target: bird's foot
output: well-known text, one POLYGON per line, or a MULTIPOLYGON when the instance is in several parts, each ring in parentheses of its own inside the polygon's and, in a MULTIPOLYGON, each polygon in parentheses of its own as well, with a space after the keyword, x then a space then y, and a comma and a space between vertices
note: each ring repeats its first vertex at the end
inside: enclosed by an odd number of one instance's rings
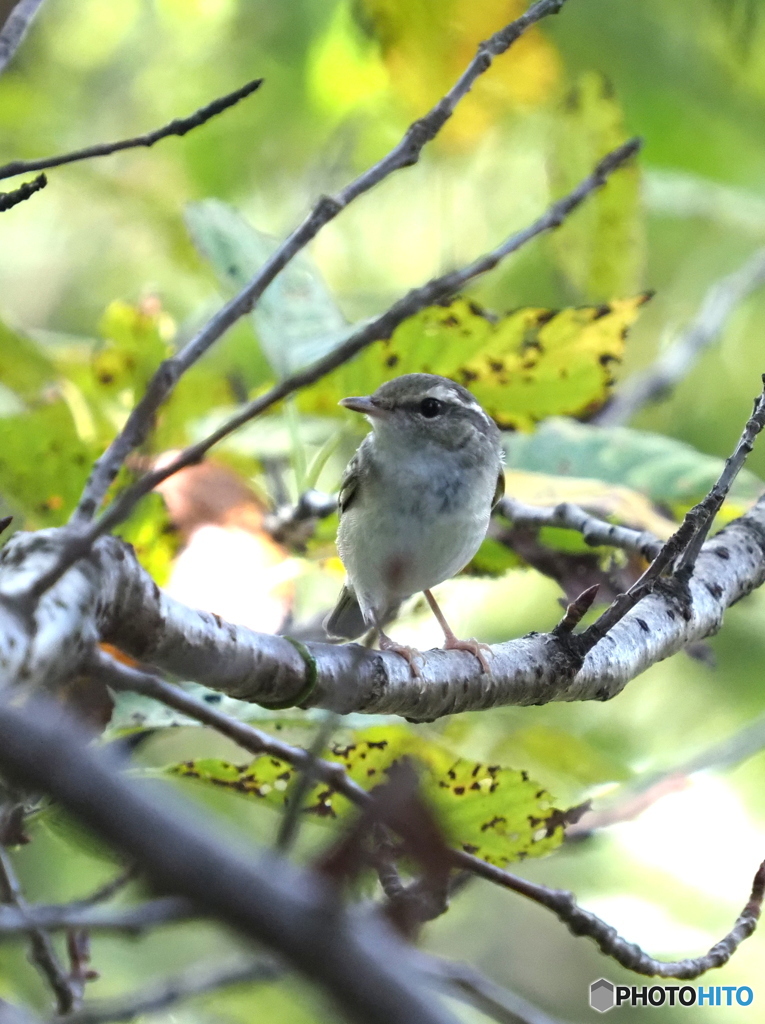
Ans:
POLYGON ((379 633, 379 646, 382 651, 388 651, 401 655, 409 664, 411 673, 414 678, 421 678, 422 674, 416 659, 422 658, 421 652, 415 648, 399 644, 393 640, 380 630, 379 633))
POLYGON ((491 675, 490 667, 486 657, 486 653, 492 654, 491 646, 473 639, 461 640, 452 634, 446 636, 443 650, 455 650, 466 651, 473 654, 479 662, 485 675, 491 675))

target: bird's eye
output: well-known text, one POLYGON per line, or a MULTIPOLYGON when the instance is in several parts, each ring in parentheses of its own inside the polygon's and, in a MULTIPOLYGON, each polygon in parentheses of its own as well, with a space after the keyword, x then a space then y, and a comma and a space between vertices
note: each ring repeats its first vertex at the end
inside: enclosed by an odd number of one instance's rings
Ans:
POLYGON ((420 405, 420 413, 427 418, 433 418, 441 414, 443 410, 443 403, 436 399, 431 397, 423 399, 420 405))

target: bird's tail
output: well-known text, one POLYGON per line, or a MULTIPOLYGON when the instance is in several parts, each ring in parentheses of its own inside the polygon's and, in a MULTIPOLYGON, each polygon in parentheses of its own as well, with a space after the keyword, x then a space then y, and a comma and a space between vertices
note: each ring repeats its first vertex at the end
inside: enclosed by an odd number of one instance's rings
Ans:
POLYGON ((365 621, 355 593, 348 585, 344 585, 334 609, 327 617, 323 624, 328 635, 335 638, 351 640, 357 638, 370 628, 365 621))

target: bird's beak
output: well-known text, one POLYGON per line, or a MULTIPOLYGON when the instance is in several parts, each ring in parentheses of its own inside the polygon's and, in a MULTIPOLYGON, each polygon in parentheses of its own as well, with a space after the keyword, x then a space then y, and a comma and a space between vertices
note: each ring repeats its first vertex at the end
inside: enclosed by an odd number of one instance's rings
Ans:
POLYGON ((339 403, 343 407, 363 414, 375 418, 381 418, 385 415, 385 411, 375 404, 370 396, 363 396, 361 397, 350 397, 342 399, 339 403))

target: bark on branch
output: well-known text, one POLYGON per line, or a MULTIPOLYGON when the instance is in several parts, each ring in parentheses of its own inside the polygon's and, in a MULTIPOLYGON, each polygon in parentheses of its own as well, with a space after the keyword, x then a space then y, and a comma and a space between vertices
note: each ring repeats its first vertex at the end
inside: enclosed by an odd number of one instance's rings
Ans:
POLYGON ((396 654, 369 650, 358 645, 298 644, 284 637, 255 633, 212 614, 189 609, 160 590, 124 543, 112 537, 100 538, 89 558, 79 561, 25 616, 14 609, 14 595, 25 590, 28 578, 55 561, 62 534, 55 531, 14 535, 0 554, 0 675, 10 682, 53 688, 88 662, 97 639, 109 641, 144 662, 185 679, 192 679, 237 698, 269 706, 319 706, 339 712, 393 713, 416 719, 433 719, 447 714, 508 704, 527 705, 559 700, 607 700, 619 693, 630 680, 655 663, 718 630, 726 608, 765 582, 765 498, 704 545, 688 584, 661 579, 653 593, 643 598, 582 660, 575 637, 535 633, 492 647, 492 677, 482 675, 477 661, 467 652, 436 650, 424 653, 421 678, 412 678, 407 663, 396 654))

